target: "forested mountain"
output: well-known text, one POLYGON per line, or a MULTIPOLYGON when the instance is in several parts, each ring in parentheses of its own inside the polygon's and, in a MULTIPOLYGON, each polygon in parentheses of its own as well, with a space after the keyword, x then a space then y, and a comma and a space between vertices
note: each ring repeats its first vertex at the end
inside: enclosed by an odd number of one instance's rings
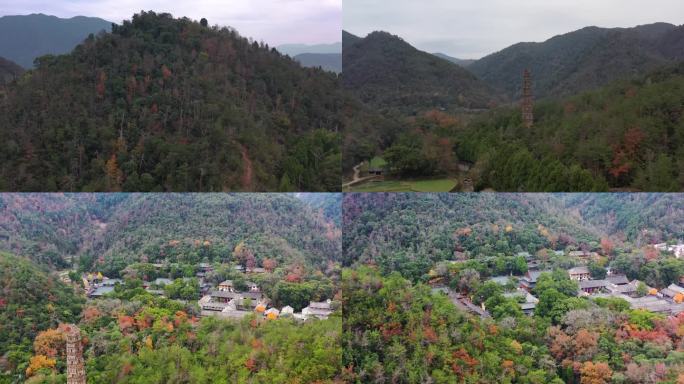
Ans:
POLYGON ((61 54, 69 52, 78 44, 82 42, 89 34, 96 34, 101 31, 110 31, 112 23, 99 18, 79 16, 67 19, 41 14, 32 14, 28 15, 14 15, 0 17, 0 55, 17 63, 25 68, 32 68, 36 58, 47 54, 61 54))
POLYGON ((534 108, 535 122, 532 128, 522 126, 519 108, 503 108, 477 118, 464 128, 453 128, 458 132, 456 154, 459 159, 477 162, 479 188, 490 187, 500 191, 588 191, 609 188, 629 188, 645 191, 680 191, 684 186, 684 117, 681 110, 684 103, 684 64, 679 64, 634 79, 618 81, 606 87, 557 101, 550 100, 538 103, 534 108))
POLYGON ((75 195, 5 194, 0 196, 0 248, 24 255, 41 264, 63 267, 74 257, 86 271, 94 267, 110 275, 116 275, 128 265, 137 262, 155 263, 172 262, 196 265, 201 262, 231 262, 234 248, 241 243, 252 252, 258 266, 267 257, 282 265, 302 264, 323 269, 329 262, 341 260, 339 217, 334 217, 334 208, 314 209, 293 195, 249 194, 81 194, 75 195))
POLYGON ((454 63, 459 65, 463 67, 467 67, 476 61, 478 60, 473 59, 461 59, 453 57, 443 53, 437 52, 432 54, 436 56, 454 63))
POLYGON ((337 73, 342 72, 342 55, 339 53, 301 53, 293 57, 305 67, 320 67, 325 70, 337 73))
POLYGON ((543 248, 560 249, 598 246, 599 239, 609 236, 616 241, 642 245, 680 238, 684 232, 684 201, 677 194, 488 194, 451 194, 372 193, 368 194, 345 194, 343 205, 343 246, 346 266, 369 262, 380 266, 383 271, 399 270, 406 276, 421 276, 437 261, 489 257, 497 254, 510 255, 524 251, 533 254, 543 248))
POLYGON ((10 371, 26 369, 26 362, 31 354, 33 341, 39 331, 57 326, 59 322, 74 322, 78 319, 85 300, 81 297, 74 294, 73 289, 47 273, 44 269, 21 257, 0 251, 0 325, 0 382, 6 383, 4 373, 10 371))
POLYGON ((41 57, 36 69, 8 89, 6 99, 0 102, 0 190, 38 190, 149 191, 304 190, 309 191, 340 190, 340 137, 337 132, 353 114, 334 74, 322 70, 302 68, 299 64, 265 45, 241 37, 236 30, 209 28, 207 24, 151 12, 142 12, 109 33, 89 37, 68 55, 41 57))
POLYGON ((677 26, 665 23, 656 23, 632 28, 609 28, 587 27, 580 30, 557 36, 540 43, 519 43, 478 60, 467 68, 492 87, 504 90, 511 98, 518 99, 521 93, 521 79, 523 70, 527 68, 532 72, 533 92, 537 98, 566 96, 601 86, 618 79, 647 73, 664 65, 684 59, 684 26, 677 26))
POLYGON ((24 71, 24 69, 15 63, 0 56, 0 86, 8 83, 18 78, 24 71))
POLYGON ((382 109, 393 109, 409 112, 427 108, 486 108, 501 99, 494 95, 490 88, 462 67, 428 53, 417 50, 399 37, 385 32, 374 32, 362 39, 345 32, 343 36, 343 70, 342 83, 344 88, 350 90, 364 102, 382 109))

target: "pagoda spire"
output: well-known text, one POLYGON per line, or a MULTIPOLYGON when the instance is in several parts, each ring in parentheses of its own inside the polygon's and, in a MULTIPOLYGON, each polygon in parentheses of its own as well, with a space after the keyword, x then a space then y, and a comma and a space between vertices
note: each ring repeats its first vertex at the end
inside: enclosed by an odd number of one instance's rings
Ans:
POLYGON ((531 85, 531 75, 529 70, 525 69, 523 73, 523 91, 521 107, 522 113, 522 119, 524 126, 528 128, 532 127, 534 119, 533 114, 533 99, 531 85))

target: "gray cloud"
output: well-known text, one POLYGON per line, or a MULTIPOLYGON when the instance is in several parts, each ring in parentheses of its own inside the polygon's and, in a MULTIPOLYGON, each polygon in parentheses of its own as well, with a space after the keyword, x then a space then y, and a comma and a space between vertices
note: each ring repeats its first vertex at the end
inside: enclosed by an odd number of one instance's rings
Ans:
POLYGON ((656 22, 668 22, 681 25, 684 12, 684 0, 652 0, 647 3, 642 0, 480 0, 473 1, 455 0, 343 0, 343 28, 351 33, 362 36, 375 30, 384 30, 398 35, 420 49, 432 52, 439 51, 461 58, 479 58, 521 41, 543 41, 554 36, 592 25, 603 27, 627 27, 656 22))
POLYGON ((264 41, 271 45, 290 43, 316 44, 338 42, 341 37, 342 0, 194 0, 190 1, 158 0, 26 0, 20 1, 0 0, 0 15, 11 15, 41 13, 63 17, 71 17, 79 15, 99 17, 119 24, 141 10, 151 10, 170 13, 177 17, 185 16, 198 20, 203 17, 207 18, 211 25, 230 26, 235 28, 244 36, 264 41))

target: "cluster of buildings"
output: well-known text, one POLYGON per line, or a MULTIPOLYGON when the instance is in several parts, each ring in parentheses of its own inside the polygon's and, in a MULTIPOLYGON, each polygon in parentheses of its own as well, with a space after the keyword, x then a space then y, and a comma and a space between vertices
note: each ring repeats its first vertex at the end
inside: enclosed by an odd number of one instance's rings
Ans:
MULTIPOLYGON (((201 311, 201 316, 216 316, 228 318, 241 318, 252 313, 258 313, 270 319, 275 319, 281 317, 291 317, 295 319, 304 321, 310 319, 327 319, 333 312, 330 300, 320 302, 310 301, 308 306, 296 313, 290 305, 279 308, 269 307, 269 301, 257 283, 250 281, 244 282, 245 289, 238 289, 232 280, 227 280, 214 287, 205 280, 207 274, 213 271, 212 264, 203 263, 198 266, 196 276, 199 282, 198 303, 201 311)), ((91 298, 99 298, 113 291, 116 285, 125 283, 120 279, 109 278, 98 272, 84 274, 82 277, 87 296, 91 298)), ((163 287, 175 281, 168 278, 158 278, 154 280, 143 282, 143 288, 151 294, 164 295, 163 287)), ((244 269, 240 266, 236 266, 235 270, 249 274, 256 274, 265 273, 266 269, 257 267, 244 269)), ((160 263, 154 266, 163 267, 160 263)))
POLYGON ((210 292, 202 297, 198 302, 201 309, 201 316, 216 316, 228 318, 240 318, 256 312, 270 319, 275 319, 281 317, 291 317, 299 320, 318 319, 327 319, 333 311, 330 300, 322 302, 311 302, 297 314, 291 306, 285 306, 280 309, 269 307, 269 300, 262 292, 259 286, 253 282, 244 282, 247 288, 241 291, 237 290, 232 280, 226 280, 218 285, 217 289, 210 292))
MULTIPOLYGON (((604 279, 595 279, 591 277, 591 272, 587 266, 581 265, 567 270, 568 276, 578 283, 578 297, 612 297, 622 299, 629 303, 631 309, 644 309, 652 312, 675 315, 684 311, 684 276, 680 279, 679 284, 672 284, 666 288, 659 291, 635 279, 630 281, 625 274, 614 273, 609 267, 604 279)), ((514 290, 503 294, 508 298, 515 298, 523 312, 527 315, 532 315, 539 301, 532 293, 541 274, 553 271, 540 269, 541 264, 534 256, 527 252, 520 252, 516 255, 525 257, 529 269, 527 273, 518 279, 518 287, 514 290)), ((490 316, 484 305, 478 306, 471 302, 468 297, 444 287, 433 288, 433 292, 439 292, 449 296, 451 300, 458 308, 484 318, 490 316)), ((578 250, 569 252, 559 251, 553 251, 558 255, 566 254, 585 262, 597 258, 599 253, 592 251, 578 250)), ((677 258, 684 257, 684 244, 670 245, 663 243, 654 245, 655 249, 672 253, 677 258)), ((489 279, 503 286, 511 284, 511 278, 507 276, 496 276, 489 279)))
POLYGON ((93 298, 99 298, 113 291, 116 285, 117 284, 121 284, 124 282, 120 279, 106 277, 100 272, 95 273, 87 273, 82 276, 82 280, 84 288, 88 297, 93 298))
MULTIPOLYGON (((622 299, 629 303, 631 309, 644 309, 652 312, 675 315, 684 311, 684 279, 680 280, 679 284, 673 284, 659 291, 635 279, 630 281, 626 275, 613 273, 609 268, 605 279, 593 279, 589 270, 586 266, 578 266, 567 270, 569 278, 578 282, 578 297, 609 297, 622 299), (643 285, 642 292, 639 292, 639 285, 643 285)), ((529 272, 520 279, 520 289, 529 293, 536 285, 537 280, 540 274, 548 271, 534 270, 529 272)), ((529 314, 533 309, 533 301, 539 302, 531 295, 521 305, 524 312, 529 314)))

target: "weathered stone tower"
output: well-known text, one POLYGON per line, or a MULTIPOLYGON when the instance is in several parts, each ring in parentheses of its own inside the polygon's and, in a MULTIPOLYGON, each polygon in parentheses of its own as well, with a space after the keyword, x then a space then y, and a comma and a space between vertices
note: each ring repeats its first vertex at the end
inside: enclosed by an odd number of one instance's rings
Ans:
POLYGON ((528 128, 532 127, 533 123, 533 99, 531 87, 531 75, 529 70, 525 69, 523 73, 523 91, 521 108, 522 110, 522 120, 524 125, 528 128))
POLYGON ((86 379, 83 355, 83 350, 80 330, 76 325, 70 324, 64 327, 64 330, 66 338, 66 352, 67 374, 67 384, 86 384, 86 379))

